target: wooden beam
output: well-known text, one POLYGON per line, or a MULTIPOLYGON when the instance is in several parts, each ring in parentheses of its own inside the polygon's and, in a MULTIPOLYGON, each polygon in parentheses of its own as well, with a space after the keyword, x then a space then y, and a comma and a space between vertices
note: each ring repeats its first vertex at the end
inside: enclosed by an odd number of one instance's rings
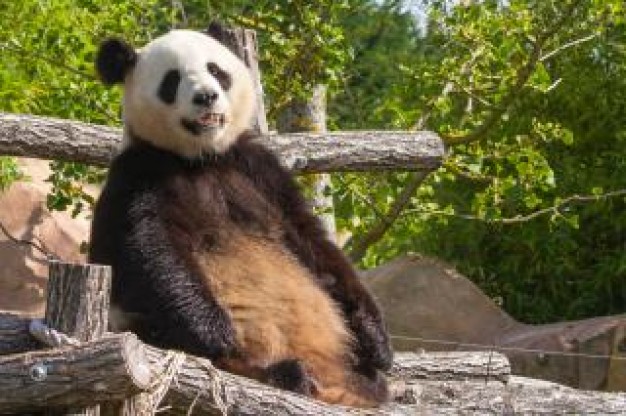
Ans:
MULTIPOLYGON (((338 171, 412 170, 419 171, 432 171, 440 165, 444 155, 443 142, 435 133, 424 131, 346 131, 342 132, 270 134, 259 139, 279 155, 286 166, 298 172, 312 173, 338 171)), ((0 112, 0 154, 79 162, 106 167, 115 154, 121 142, 121 129, 64 119, 0 112)))
POLYGON ((21 414, 31 411, 61 407, 65 408, 88 407, 100 402, 124 398, 130 394, 144 390, 149 387, 152 377, 144 345, 132 334, 126 333, 106 337, 77 347, 68 347, 0 356, 0 414, 13 413, 21 414))

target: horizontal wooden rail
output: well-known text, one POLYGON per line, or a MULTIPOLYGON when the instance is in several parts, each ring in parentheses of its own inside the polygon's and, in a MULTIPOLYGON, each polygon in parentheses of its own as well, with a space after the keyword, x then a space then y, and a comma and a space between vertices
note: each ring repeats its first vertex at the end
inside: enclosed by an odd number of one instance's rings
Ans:
MULTIPOLYGON (((342 132, 270 134, 260 138, 280 156, 284 164, 295 171, 305 173, 343 171, 405 170, 432 171, 440 165, 444 155, 443 141, 435 134, 427 131, 346 131, 342 132)), ((115 154, 121 142, 121 129, 64 119, 0 112, 0 155, 8 155, 81 162, 99 166, 106 166, 115 154)))

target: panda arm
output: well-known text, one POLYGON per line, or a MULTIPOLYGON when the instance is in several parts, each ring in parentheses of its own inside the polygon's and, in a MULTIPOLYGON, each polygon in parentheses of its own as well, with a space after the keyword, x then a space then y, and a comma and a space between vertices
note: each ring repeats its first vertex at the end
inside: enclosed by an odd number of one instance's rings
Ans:
POLYGON ((245 166, 249 176, 255 183, 258 189, 272 202, 282 209, 287 221, 286 243, 289 248, 318 278, 321 284, 341 307, 346 316, 350 327, 357 339, 356 354, 359 358, 359 365, 365 370, 374 368, 389 369, 393 360, 386 329, 379 308, 363 284, 349 261, 337 246, 329 240, 318 218, 313 215, 291 175, 281 166, 279 161, 271 152, 260 145, 249 143, 240 153, 246 156, 245 166))
POLYGON ((141 317, 137 331, 146 340, 162 347, 181 348, 191 353, 214 359, 228 355, 235 351, 235 336, 232 322, 225 311, 208 292, 194 266, 181 253, 181 247, 174 247, 180 243, 173 238, 159 214, 158 199, 154 191, 143 190, 138 192, 129 192, 124 196, 109 197, 104 194, 95 213, 92 234, 92 246, 90 250, 90 260, 112 265, 115 271, 114 284, 114 300, 126 311, 135 312, 141 317))

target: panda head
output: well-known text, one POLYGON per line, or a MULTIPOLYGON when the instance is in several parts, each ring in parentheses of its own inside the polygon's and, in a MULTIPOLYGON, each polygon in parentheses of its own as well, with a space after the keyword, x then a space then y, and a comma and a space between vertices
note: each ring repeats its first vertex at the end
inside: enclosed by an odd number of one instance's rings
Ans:
POLYGON ((126 145, 131 144, 137 137, 158 147, 191 159, 199 157, 204 153, 223 153, 235 142, 241 133, 249 127, 255 108, 255 90, 249 71, 243 62, 219 41, 202 33, 186 30, 174 30, 152 41, 138 51, 123 41, 116 39, 107 40, 101 46, 96 59, 96 69, 104 84, 124 84, 123 112, 126 145))

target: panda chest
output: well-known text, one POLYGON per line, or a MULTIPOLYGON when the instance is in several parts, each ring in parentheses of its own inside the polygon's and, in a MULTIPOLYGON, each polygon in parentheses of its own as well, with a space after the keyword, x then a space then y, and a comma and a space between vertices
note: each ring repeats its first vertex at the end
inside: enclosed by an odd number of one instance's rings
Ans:
POLYGON ((249 178, 235 171, 218 172, 208 171, 201 174, 178 176, 167 185, 163 204, 166 222, 184 228, 190 235, 209 234, 212 239, 228 236, 234 232, 267 237, 271 237, 281 233, 283 221, 280 208, 271 203, 269 199, 249 178))

